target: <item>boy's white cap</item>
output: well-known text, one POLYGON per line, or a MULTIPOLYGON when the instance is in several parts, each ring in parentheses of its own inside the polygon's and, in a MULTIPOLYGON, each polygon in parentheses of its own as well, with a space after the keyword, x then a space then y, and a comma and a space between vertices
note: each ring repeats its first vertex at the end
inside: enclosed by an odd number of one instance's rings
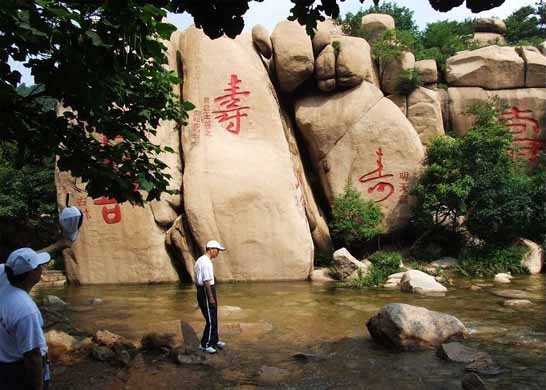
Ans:
POLYGON ((78 236, 80 223, 80 218, 82 218, 82 212, 76 207, 72 206, 64 208, 59 216, 59 222, 62 227, 63 233, 65 237, 74 242, 78 236))
POLYGON ((27 272, 31 271, 35 269, 41 265, 49 262, 51 258, 49 254, 45 252, 39 253, 36 252, 30 248, 21 248, 12 252, 9 256, 6 262, 6 266, 10 268, 13 271, 14 275, 20 275, 27 272))
POLYGON ((210 240, 212 241, 208 241, 206 245, 206 249, 217 249, 222 251, 226 249, 218 242, 214 240, 210 240))

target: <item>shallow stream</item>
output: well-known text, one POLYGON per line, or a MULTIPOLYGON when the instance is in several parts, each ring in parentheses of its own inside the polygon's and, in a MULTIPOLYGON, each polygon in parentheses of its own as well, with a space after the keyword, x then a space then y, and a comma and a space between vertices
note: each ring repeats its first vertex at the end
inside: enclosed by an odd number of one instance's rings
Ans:
MULTIPOLYGON (((506 370, 502 375, 484 378, 493 389, 546 389, 546 342, 545 275, 517 277, 509 286, 495 286, 489 281, 474 281, 492 285, 475 292, 467 288, 468 282, 458 280, 445 297, 428 297, 380 289, 360 290, 337 288, 332 284, 297 282, 218 284, 220 337, 229 344, 230 358, 217 364, 213 381, 223 387, 234 385, 267 385, 282 388, 323 389, 338 388, 379 389, 461 389, 461 379, 464 374, 464 365, 442 361, 431 351, 399 353, 388 351, 372 343, 364 323, 385 304, 398 302, 411 304, 454 315, 462 321, 472 333, 465 344, 490 353, 496 363, 506 370), (494 288, 523 290, 531 294, 532 306, 521 308, 503 307, 504 299, 492 294, 494 288), (292 358, 295 353, 310 353, 310 360, 302 362, 292 358)), ((147 332, 176 332, 180 338, 179 319, 189 322, 200 335, 204 322, 196 303, 195 290, 192 285, 155 285, 151 286, 91 286, 41 289, 36 293, 57 295, 71 305, 70 313, 74 326, 91 333, 99 329, 106 329, 136 340, 147 332), (101 298, 103 303, 95 305, 88 304, 92 298, 101 298)))

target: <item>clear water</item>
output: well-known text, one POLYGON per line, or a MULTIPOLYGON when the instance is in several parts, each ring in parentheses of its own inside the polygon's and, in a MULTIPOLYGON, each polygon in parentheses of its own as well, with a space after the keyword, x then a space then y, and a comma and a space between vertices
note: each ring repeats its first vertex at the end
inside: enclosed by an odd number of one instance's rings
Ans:
MULTIPOLYGON (((276 368, 273 381, 278 387, 319 389, 326 388, 398 389, 459 389, 465 365, 445 362, 436 357, 433 351, 398 353, 385 350, 371 342, 364 323, 385 304, 397 302, 412 304, 451 314, 460 319, 472 332, 465 344, 490 353, 494 359, 506 372, 496 377, 486 379, 492 389, 544 389, 546 385, 546 314, 544 294, 546 280, 544 275, 518 277, 511 285, 495 287, 525 290, 533 296, 534 306, 522 308, 509 308, 502 305, 504 299, 493 295, 490 286, 475 292, 463 287, 466 282, 460 281, 443 297, 427 297, 379 289, 359 290, 335 288, 334 284, 320 284, 297 282, 223 284, 218 286, 221 338, 226 341, 236 357, 225 367, 219 367, 220 378, 228 386, 236 377, 236 383, 259 384, 270 379, 259 375, 264 366, 276 368), (313 354, 317 359, 306 363, 298 362, 290 357, 297 352, 313 354)), ((36 294, 54 294, 68 302, 73 310, 69 313, 75 326, 92 333, 99 329, 106 329, 136 340, 147 332, 176 332, 180 338, 179 320, 188 321, 200 334, 204 322, 196 305, 195 290, 192 285, 154 285, 150 286, 93 286, 40 289, 36 294), (101 298, 104 302, 98 305, 88 305, 91 298, 101 298)))

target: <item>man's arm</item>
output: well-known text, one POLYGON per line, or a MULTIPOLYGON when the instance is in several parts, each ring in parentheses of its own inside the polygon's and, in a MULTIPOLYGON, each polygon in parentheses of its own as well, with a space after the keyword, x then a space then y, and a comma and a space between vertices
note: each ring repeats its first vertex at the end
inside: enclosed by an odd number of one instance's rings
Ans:
POLYGON ((41 354, 40 348, 36 348, 29 351, 24 354, 25 380, 26 384, 30 386, 31 389, 36 390, 43 390, 43 362, 41 354))
POLYGON ((205 281, 204 283, 205 289, 209 298, 209 301, 211 305, 216 305, 216 300, 215 302, 214 296, 212 292, 210 281, 205 281))

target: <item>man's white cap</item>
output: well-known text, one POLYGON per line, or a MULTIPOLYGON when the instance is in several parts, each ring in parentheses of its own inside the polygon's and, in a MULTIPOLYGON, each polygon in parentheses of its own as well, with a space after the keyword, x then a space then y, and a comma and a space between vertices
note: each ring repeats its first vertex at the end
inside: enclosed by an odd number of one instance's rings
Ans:
POLYGON ((222 251, 226 249, 218 242, 214 240, 210 240, 212 241, 208 241, 206 245, 206 249, 217 249, 222 251))
POLYGON ((9 256, 6 262, 6 266, 10 268, 13 271, 14 275, 20 275, 27 272, 31 271, 35 269, 40 265, 45 264, 49 262, 51 258, 49 254, 45 252, 39 253, 36 252, 30 248, 21 248, 12 252, 9 256))
POLYGON ((82 212, 76 207, 72 206, 64 208, 59 216, 59 222, 61 226, 63 231, 63 235, 70 240, 75 241, 77 237, 79 232, 80 222, 80 218, 82 218, 82 212))

